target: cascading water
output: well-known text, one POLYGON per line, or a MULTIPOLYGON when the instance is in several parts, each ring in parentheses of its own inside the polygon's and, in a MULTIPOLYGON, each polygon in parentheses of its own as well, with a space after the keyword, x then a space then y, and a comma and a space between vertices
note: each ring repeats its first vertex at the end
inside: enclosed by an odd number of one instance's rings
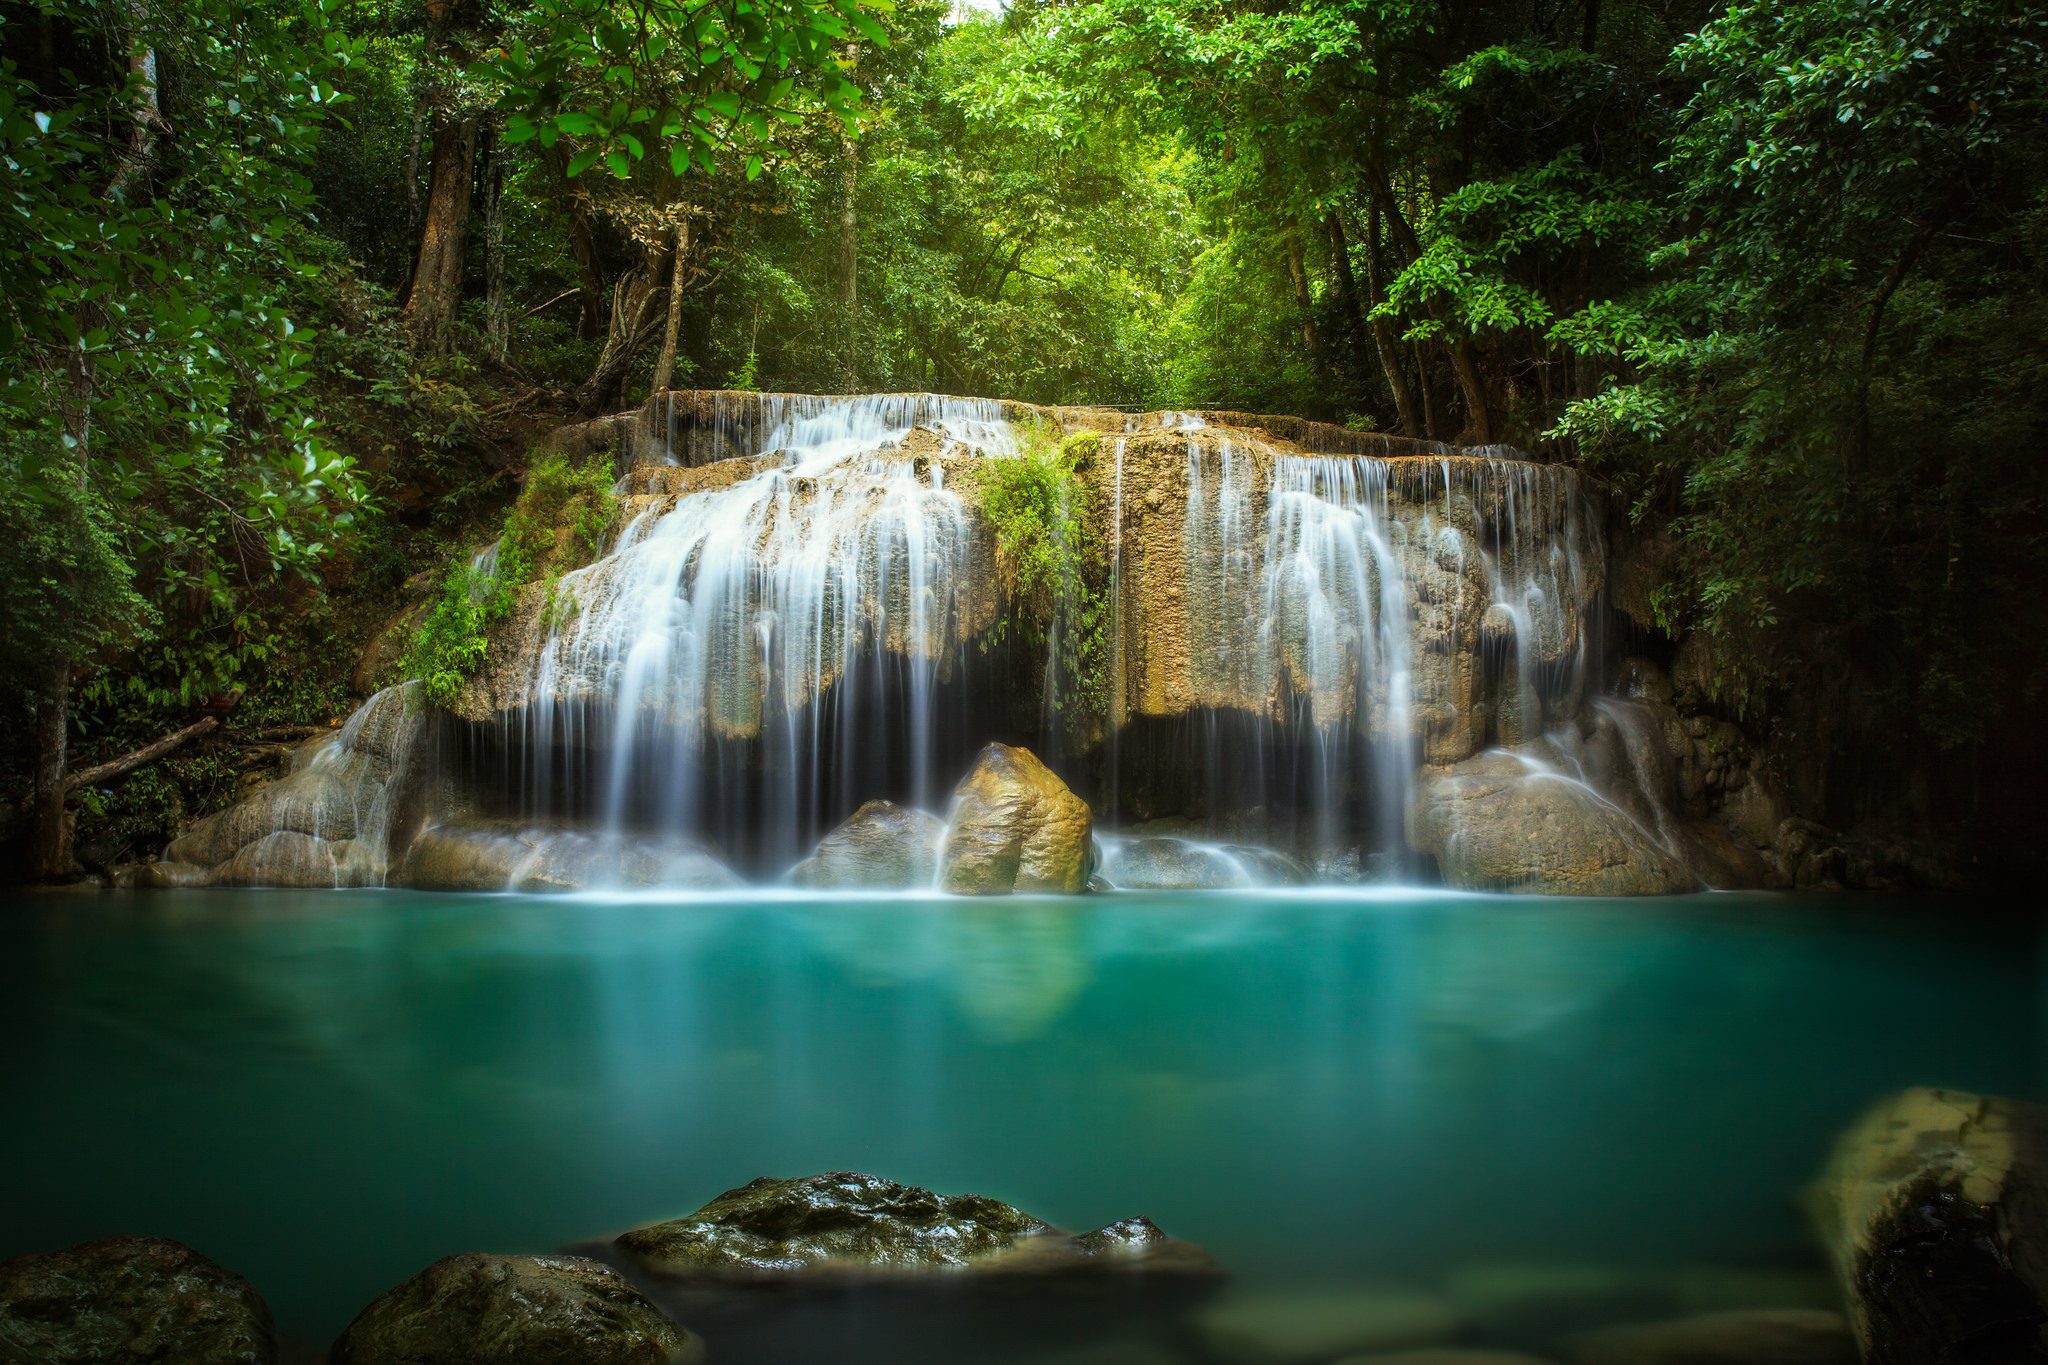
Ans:
MULTIPOLYGON (((729 844, 748 842, 762 865, 787 864, 806 851, 825 823, 880 788, 927 807, 940 799, 945 775, 935 772, 939 684, 957 673, 970 627, 987 615, 968 599, 975 582, 975 537, 960 497, 945 486, 945 458, 1012 451, 1015 441, 995 402, 895 395, 847 400, 779 398, 779 420, 760 419, 754 472, 730 485, 652 504, 625 527, 610 555, 562 579, 556 590, 569 607, 533 652, 530 714, 520 717, 529 750, 558 749, 584 765, 567 783, 592 795, 605 828, 709 829, 729 844), (921 429, 926 439, 916 450, 903 443, 921 429)), ((558 796, 560 775, 536 766, 533 797, 543 807, 558 796)))

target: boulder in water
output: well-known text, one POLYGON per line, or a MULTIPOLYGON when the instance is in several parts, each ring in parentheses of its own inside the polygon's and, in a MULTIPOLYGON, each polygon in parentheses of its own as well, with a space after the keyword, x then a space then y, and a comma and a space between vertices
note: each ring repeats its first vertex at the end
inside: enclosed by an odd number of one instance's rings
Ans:
POLYGON ((690 890, 726 890, 743 884, 727 866, 694 840, 678 836, 604 835, 517 822, 484 822, 431 826, 413 840, 398 878, 402 884, 423 890, 565 892, 596 888, 664 888, 690 890))
POLYGON ((692 1365, 703 1358, 702 1341, 670 1320, 615 1270, 597 1261, 571 1256, 501 1256, 470 1253, 448 1256, 370 1303, 336 1342, 329 1357, 331 1365, 422 1365, 426 1362, 459 1362, 463 1365, 692 1365))
POLYGON ((2026 1362, 2048 1360, 2041 1336, 2048 1319, 2048 1199, 2048 1107, 1953 1091, 1914 1087, 1882 1100, 1839 1138, 1824 1173, 1808 1193, 1808 1210, 1831 1259, 1850 1314, 1850 1327, 1867 1365, 1913 1365, 1934 1361, 2026 1362))
POLYGON ((1028 749, 992 743, 982 751, 974 767, 956 790, 954 817, 941 854, 940 888, 957 894, 1004 894, 1012 892, 1080 893, 1095 868, 1090 809, 1028 749))
POLYGON ((275 1333, 267 1307, 247 1282, 190 1248, 166 1239, 126 1236, 84 1243, 57 1252, 19 1256, 0 1264, 0 1358, 65 1365, 107 1361, 165 1362, 169 1365, 269 1365, 277 1359, 275 1333))
POLYGON ((946 823, 933 814, 884 800, 872 800, 862 805, 850 818, 822 840, 813 854, 790 871, 789 879, 794 885, 827 889, 899 889, 931 887, 937 866, 940 846, 946 831, 946 823))
POLYGON ((1446 884, 1460 889, 1578 895, 1654 895, 1695 890, 1693 874, 1622 809, 1576 780, 1535 769, 1512 754, 1494 750, 1420 780, 1409 832, 1411 847, 1436 856, 1446 884))
POLYGON ((1141 1217, 1073 1236, 996 1199, 973 1195, 949 1196, 859 1173, 837 1172, 790 1179, 764 1177, 723 1194, 689 1216, 627 1231, 607 1248, 637 1269, 673 1279, 770 1280, 846 1276, 913 1280, 936 1273, 968 1273, 977 1279, 1055 1279, 1123 1271, 1213 1280, 1219 1269, 1201 1249, 1168 1235, 1141 1217))

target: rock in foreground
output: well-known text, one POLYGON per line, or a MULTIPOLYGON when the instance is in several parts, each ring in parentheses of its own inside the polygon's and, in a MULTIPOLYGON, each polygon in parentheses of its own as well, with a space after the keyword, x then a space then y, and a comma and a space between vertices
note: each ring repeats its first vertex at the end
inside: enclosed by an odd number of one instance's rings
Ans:
POLYGON ((933 883, 946 823, 930 813, 883 800, 871 800, 820 842, 813 855, 792 869, 788 878, 794 885, 824 889, 898 889, 929 888, 933 883))
POLYGON ((117 1237, 77 1245, 61 1251, 19 1256, 0 1264, 0 1360, 56 1365, 91 1362, 155 1362, 159 1365, 271 1365, 278 1353, 268 1308, 245 1280, 178 1242, 144 1237, 117 1237))
POLYGON ((1415 850, 1436 856, 1446 884, 1464 890, 1574 895, 1658 895, 1694 890, 1698 881, 1682 863, 1656 844, 1632 816, 1579 781, 1531 769, 1511 753, 1488 752, 1420 781, 1408 839, 1415 850))
POLYGON ((2041 1333, 2048 1321, 2048 1120, 2048 1108, 1959 1092, 1917 1088, 1898 1093, 1874 1107, 1838 1140, 1827 1168, 1808 1196, 1817 1232, 1832 1258, 1865 1365, 1919 1365, 1923 1362, 1986 1365, 2048 1360, 2041 1333))
POLYGON ((1087 805, 1027 749, 991 743, 956 790, 954 816, 941 856, 940 886, 957 894, 994 894, 1044 892, 1073 895, 1085 889, 1093 869, 1092 817, 1087 805))
POLYGON ((625 1232, 610 1248, 639 1270, 671 1278, 790 1279, 821 1274, 915 1278, 937 1272, 970 1272, 975 1276, 1040 1276, 1138 1270, 1214 1276, 1217 1267, 1200 1249, 1168 1236, 1144 1218, 1129 1219, 1075 1237, 1000 1201, 976 1195, 946 1196, 864 1174, 837 1172, 787 1179, 763 1177, 719 1196, 691 1215, 625 1232))
POLYGON ((370 1303, 334 1345, 329 1365, 692 1365, 703 1357, 702 1342, 671 1321, 612 1268, 577 1256, 497 1256, 470 1253, 447 1257, 370 1303))

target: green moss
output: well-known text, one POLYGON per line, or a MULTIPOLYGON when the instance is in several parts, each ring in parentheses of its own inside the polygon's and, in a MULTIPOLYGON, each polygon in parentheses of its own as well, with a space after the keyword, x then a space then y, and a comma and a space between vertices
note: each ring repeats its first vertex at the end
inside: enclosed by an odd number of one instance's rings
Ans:
POLYGON ((563 569, 577 567, 595 558, 619 508, 609 460, 601 455, 579 464, 560 454, 543 455, 530 469, 525 487, 507 515, 500 534, 494 573, 484 576, 473 565, 474 555, 458 551, 441 574, 438 596, 411 641, 404 664, 406 674, 421 680, 429 703, 450 707, 488 657, 490 631, 512 614, 522 588, 548 573, 550 586, 543 622, 551 627, 563 613, 554 580, 563 569))
POLYGON ((988 643, 1000 643, 1012 634, 1030 648, 1054 651, 1053 695, 1044 701, 1067 717, 1069 732, 1078 733, 1106 710, 1110 607, 1094 542, 1097 522, 1093 491, 1080 476, 1099 451, 1099 436, 1083 432, 1061 438, 1056 427, 1025 428, 1023 452, 1017 457, 991 460, 983 474, 981 508, 995 530, 1000 569, 1006 581, 1008 608, 988 643))

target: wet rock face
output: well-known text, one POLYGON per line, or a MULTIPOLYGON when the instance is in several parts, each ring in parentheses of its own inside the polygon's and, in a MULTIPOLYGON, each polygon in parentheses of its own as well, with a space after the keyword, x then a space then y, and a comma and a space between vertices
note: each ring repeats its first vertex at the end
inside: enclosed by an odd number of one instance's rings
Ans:
POLYGON ((2048 1360, 2042 1333, 2048 1326, 2048 1147, 2048 1107, 1962 1092, 1917 1088, 1896 1093, 1875 1106, 1839 1138, 1827 1166, 1808 1193, 1808 1213, 1831 1258, 1865 1365, 1920 1365, 1925 1361, 2011 1365, 2048 1360))
POLYGON ((940 887, 955 894, 1004 894, 1014 892, 1079 893, 1085 889, 1093 869, 1092 817, 1087 805, 1027 749, 991 743, 956 790, 954 816, 941 854, 940 887))
POLYGON ((793 885, 829 889, 894 889, 929 888, 933 883, 947 823, 930 813, 881 799, 864 803, 855 814, 822 840, 812 856, 793 868, 788 877, 793 885))
POLYGON ((659 887, 688 890, 724 890, 744 885, 735 873, 701 845, 686 837, 610 836, 513 822, 486 822, 432 826, 413 840, 397 881, 420 890, 566 892, 595 888, 659 887))
POLYGON ((669 1275, 783 1274, 838 1265, 871 1269, 914 1270, 964 1266, 975 1258, 1009 1249, 1019 1236, 1052 1231, 1045 1224, 1000 1201, 973 1195, 945 1196, 863 1174, 838 1172, 793 1179, 761 1178, 724 1194, 689 1216, 626 1232, 613 1245, 642 1268, 669 1275))
POLYGON ((599 1262, 572 1256, 496 1256, 470 1253, 447 1257, 378 1298, 359 1315, 333 1347, 329 1365, 605 1365, 692 1365, 703 1358, 702 1342, 670 1320, 614 1270, 599 1262))
POLYGON ((20 1256, 0 1264, 0 1359, 66 1365, 116 1361, 157 1362, 161 1365, 270 1365, 277 1357, 275 1334, 267 1307, 245 1280, 178 1242, 144 1237, 117 1237, 78 1245, 58 1252, 20 1256))
POLYGON ((1582 784, 1553 774, 1532 772, 1515 756, 1494 750, 1420 780, 1409 832, 1410 846, 1436 857, 1446 883, 1460 889, 1578 895, 1658 895, 1692 890, 1698 885, 1691 871, 1655 843, 1628 813, 1582 784))
POLYGON ((1114 888, 1167 890, 1244 888, 1306 884, 1314 880, 1313 874, 1295 859, 1273 850, 1241 845, 1209 845, 1175 837, 1138 837, 1107 841, 1101 870, 1104 878, 1114 888))

